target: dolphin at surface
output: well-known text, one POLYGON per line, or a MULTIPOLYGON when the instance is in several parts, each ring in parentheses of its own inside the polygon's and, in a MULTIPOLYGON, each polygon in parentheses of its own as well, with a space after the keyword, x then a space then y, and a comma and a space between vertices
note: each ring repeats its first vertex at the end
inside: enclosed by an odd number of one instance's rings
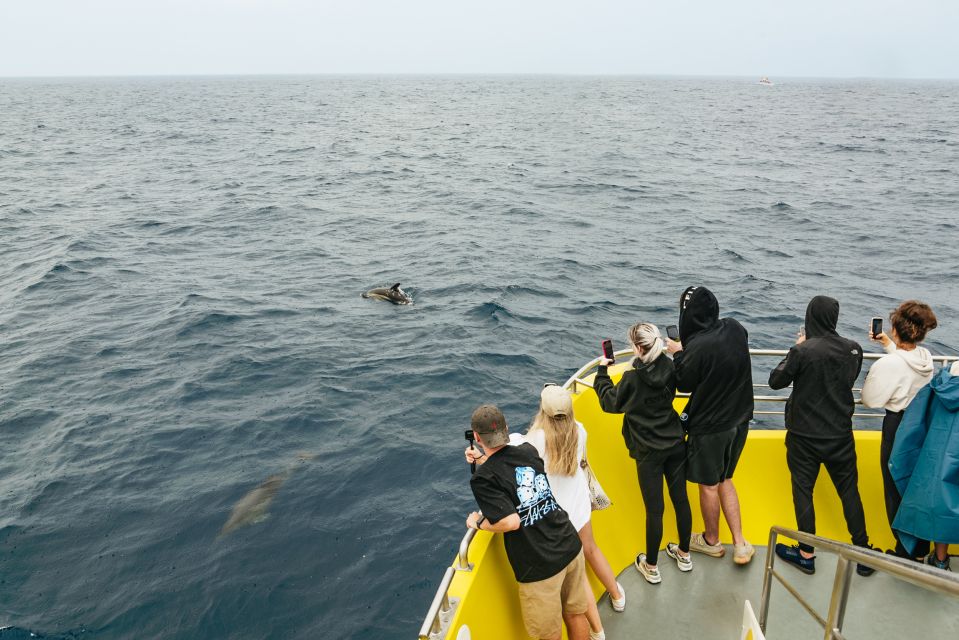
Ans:
MULTIPOLYGON (((295 467, 291 466, 281 473, 270 476, 259 485, 241 498, 235 505, 227 521, 221 529, 217 537, 218 539, 244 526, 261 522, 267 519, 269 515, 269 508, 276 494, 292 473, 295 467)), ((297 455, 297 464, 313 459, 314 454, 302 453, 297 455)))
POLYGON ((392 287, 386 288, 374 288, 362 294, 363 298, 379 299, 388 301, 394 304, 413 304, 412 298, 400 288, 400 283, 395 283, 392 287))

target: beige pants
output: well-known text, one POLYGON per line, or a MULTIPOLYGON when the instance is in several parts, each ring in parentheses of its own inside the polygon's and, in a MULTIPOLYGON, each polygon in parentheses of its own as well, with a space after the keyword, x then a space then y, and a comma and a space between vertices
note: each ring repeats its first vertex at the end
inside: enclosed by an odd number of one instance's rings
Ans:
POLYGON ((588 596, 585 589, 585 564, 584 555, 582 550, 566 567, 550 578, 530 583, 518 583, 521 609, 524 622, 528 634, 534 638, 553 638, 562 633, 563 613, 572 614, 584 614, 588 606, 588 596))

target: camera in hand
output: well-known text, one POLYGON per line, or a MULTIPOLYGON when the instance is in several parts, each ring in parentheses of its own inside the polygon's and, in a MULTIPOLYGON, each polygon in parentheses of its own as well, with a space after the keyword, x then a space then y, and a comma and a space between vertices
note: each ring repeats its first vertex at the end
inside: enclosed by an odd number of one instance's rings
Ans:
POLYGON ((873 317, 872 319, 871 330, 873 337, 877 338, 883 331, 883 319, 880 317, 873 317))
POLYGON ((607 339, 602 341, 602 351, 605 358, 611 361, 615 362, 613 346, 611 339, 607 339))
POLYGON ((670 325, 666 327, 666 331, 667 337, 671 340, 676 341, 680 341, 680 336, 677 325, 670 325))

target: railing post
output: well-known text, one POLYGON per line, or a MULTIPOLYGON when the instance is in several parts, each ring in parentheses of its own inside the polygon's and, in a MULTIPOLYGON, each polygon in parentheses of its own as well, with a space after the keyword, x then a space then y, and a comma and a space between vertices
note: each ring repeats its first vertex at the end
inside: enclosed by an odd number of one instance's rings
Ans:
POLYGON ((837 633, 841 634, 850 587, 853 567, 857 564, 840 554, 837 559, 837 566, 833 589, 830 601, 824 640, 833 640, 837 633))
POLYGON ((758 622, 762 631, 765 635, 770 601, 773 572, 774 559, 775 555, 774 551, 778 536, 777 532, 771 528, 768 542, 760 606, 759 618, 758 622))

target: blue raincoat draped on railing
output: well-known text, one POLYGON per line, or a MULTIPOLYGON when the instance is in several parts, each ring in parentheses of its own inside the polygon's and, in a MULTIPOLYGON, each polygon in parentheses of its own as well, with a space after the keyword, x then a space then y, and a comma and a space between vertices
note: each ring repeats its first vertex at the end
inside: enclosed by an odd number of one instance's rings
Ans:
POLYGON ((897 432, 889 463, 891 475, 902 496, 902 502, 892 525, 906 549, 914 550, 917 539, 921 539, 950 544, 959 543, 959 375, 953 375, 945 366, 929 384, 922 388, 907 408, 897 432))

